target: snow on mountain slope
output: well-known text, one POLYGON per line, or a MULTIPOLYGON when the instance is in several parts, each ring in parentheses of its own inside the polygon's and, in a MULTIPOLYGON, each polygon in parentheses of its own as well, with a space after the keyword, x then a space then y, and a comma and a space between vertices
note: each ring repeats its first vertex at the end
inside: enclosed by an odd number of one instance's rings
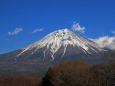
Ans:
POLYGON ((49 49, 52 60, 55 59, 55 56, 54 56, 56 52, 58 52, 61 47, 63 46, 64 49, 63 50, 62 58, 67 50, 68 45, 69 46, 76 47, 76 46, 80 48, 82 48, 80 49, 84 52, 83 53, 93 54, 90 52, 92 51, 96 53, 101 52, 102 50, 97 44, 93 42, 88 39, 85 38, 80 35, 73 32, 67 29, 61 29, 63 30, 58 30, 51 33, 46 36, 42 39, 38 41, 23 48, 22 47, 22 52, 20 52, 17 56, 17 58, 26 52, 32 50, 31 54, 33 54, 40 49, 46 47, 44 51, 43 50, 44 56, 43 60, 44 59, 48 56, 46 56, 46 53, 49 49))

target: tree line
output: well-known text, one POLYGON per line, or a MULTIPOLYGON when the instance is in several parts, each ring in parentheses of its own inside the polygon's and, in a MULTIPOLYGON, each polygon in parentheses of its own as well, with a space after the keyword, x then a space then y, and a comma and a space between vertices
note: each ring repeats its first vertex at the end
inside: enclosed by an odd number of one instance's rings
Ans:
POLYGON ((50 68, 49 69, 46 74, 47 75, 43 78, 42 85, 43 86, 115 86, 115 63, 107 64, 88 64, 87 62, 79 60, 75 60, 77 61, 63 61, 56 65, 50 68))

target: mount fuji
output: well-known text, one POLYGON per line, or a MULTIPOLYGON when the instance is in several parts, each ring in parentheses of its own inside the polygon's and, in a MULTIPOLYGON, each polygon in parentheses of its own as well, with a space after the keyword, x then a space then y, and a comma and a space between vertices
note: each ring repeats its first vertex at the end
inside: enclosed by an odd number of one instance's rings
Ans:
POLYGON ((10 74, 16 74, 14 73, 22 74, 26 72, 27 74, 31 73, 43 73, 47 68, 53 64, 58 62, 62 60, 73 59, 83 59, 87 60, 94 59, 92 60, 99 59, 100 59, 102 54, 105 50, 99 47, 97 44, 90 40, 82 36, 71 31, 67 29, 61 29, 63 30, 58 30, 51 33, 46 36, 40 40, 39 40, 32 44, 26 46, 20 49, 4 54, 0 55, 0 73, 3 74, 7 72, 8 71, 10 71, 9 75, 10 74))

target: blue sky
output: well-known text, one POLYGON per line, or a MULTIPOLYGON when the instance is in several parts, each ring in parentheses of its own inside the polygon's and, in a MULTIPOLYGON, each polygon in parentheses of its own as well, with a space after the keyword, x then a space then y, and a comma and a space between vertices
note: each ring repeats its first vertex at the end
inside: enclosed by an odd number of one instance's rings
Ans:
POLYGON ((101 38, 106 39, 110 39, 112 40, 112 44, 114 44, 115 39, 115 0, 0 0, 0 47, 0 54, 12 51, 34 42, 38 40, 46 35, 51 32, 56 30, 61 29, 67 28, 71 30, 72 28, 76 29, 75 32, 80 34, 88 38, 92 38, 94 41, 95 39, 99 41, 101 38), (77 28, 73 27, 77 24, 77 28), (77 29, 81 29, 81 31, 77 29))

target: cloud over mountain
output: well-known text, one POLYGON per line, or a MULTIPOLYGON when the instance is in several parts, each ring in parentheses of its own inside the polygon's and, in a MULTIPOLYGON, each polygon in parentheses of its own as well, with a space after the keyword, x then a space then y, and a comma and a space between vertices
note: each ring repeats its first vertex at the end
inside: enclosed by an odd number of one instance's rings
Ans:
POLYGON ((103 47, 108 48, 114 50, 115 50, 115 37, 113 36, 114 37, 104 36, 102 37, 100 37, 96 39, 90 39, 100 45, 100 47, 102 47, 105 48, 103 47))

